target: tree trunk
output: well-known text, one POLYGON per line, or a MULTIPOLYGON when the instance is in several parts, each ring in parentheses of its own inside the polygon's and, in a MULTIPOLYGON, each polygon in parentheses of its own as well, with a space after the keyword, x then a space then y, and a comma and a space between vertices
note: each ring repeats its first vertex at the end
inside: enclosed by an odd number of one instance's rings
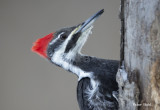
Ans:
POLYGON ((119 85, 119 110, 160 110, 160 0, 121 0, 121 10, 120 17, 122 26, 121 29, 121 53, 120 66, 119 70, 117 74, 117 81, 119 85))

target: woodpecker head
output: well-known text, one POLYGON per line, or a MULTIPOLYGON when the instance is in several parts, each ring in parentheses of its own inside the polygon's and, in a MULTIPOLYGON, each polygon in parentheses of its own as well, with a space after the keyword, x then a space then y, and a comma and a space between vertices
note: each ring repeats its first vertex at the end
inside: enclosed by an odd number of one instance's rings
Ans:
POLYGON ((48 59, 53 63, 58 64, 56 65, 60 65, 65 62, 63 61, 69 62, 75 59, 75 58, 80 52, 82 47, 86 41, 89 35, 90 33, 91 35, 91 29, 93 28, 93 24, 96 19, 105 11, 102 9, 84 22, 78 25, 72 27, 66 28, 61 29, 44 37, 37 40, 34 44, 32 48, 32 52, 33 51, 37 53, 43 57, 48 59))

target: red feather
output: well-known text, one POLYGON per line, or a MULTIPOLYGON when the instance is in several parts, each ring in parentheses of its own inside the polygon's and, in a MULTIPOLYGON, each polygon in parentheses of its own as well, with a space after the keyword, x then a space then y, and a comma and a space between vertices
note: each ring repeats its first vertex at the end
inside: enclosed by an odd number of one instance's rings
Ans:
POLYGON ((53 38, 53 36, 54 38, 53 33, 51 33, 47 35, 42 38, 38 39, 34 42, 32 47, 31 50, 36 53, 45 58, 47 58, 47 55, 46 51, 47 53, 47 48, 49 43, 53 38))

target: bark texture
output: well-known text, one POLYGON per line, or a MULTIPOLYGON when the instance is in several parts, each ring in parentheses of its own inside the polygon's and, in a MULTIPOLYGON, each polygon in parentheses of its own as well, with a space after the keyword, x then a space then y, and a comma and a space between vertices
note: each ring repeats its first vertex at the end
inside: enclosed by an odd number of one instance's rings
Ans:
POLYGON ((121 10, 120 17, 122 26, 121 29, 121 61, 120 65, 121 65, 117 74, 117 81, 119 85, 119 110, 160 110, 160 0, 121 0, 121 10))

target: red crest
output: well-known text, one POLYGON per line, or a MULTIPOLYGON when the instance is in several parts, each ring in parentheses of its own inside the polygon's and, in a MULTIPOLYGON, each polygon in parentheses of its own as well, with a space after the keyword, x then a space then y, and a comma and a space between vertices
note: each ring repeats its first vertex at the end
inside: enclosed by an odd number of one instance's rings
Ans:
POLYGON ((31 50, 36 53, 45 58, 47 58, 47 55, 46 51, 47 53, 47 48, 49 43, 53 38, 53 36, 54 38, 53 33, 51 33, 47 35, 42 38, 38 39, 34 42, 32 47, 31 50))

